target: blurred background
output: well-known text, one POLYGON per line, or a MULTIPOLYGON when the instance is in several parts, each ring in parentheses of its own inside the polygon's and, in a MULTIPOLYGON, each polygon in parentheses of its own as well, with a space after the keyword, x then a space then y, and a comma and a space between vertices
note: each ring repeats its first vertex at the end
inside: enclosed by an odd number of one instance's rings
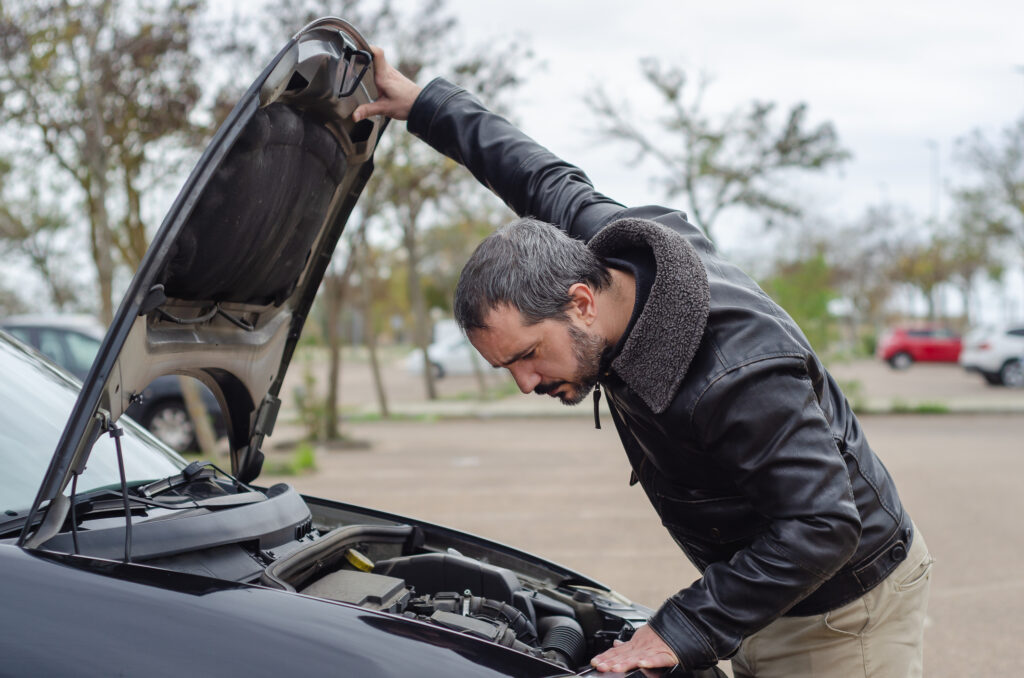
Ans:
MULTIPOLYGON (((1006 511, 1021 502, 1012 483, 1024 434, 1024 65, 1024 5, 994 2, 815 3, 801 2, 520 2, 502 5, 458 0, 314 2, 203 2, 199 0, 1 0, 0 5, 0 325, 80 375, 88 369, 103 330, 178 188, 234 102, 288 37, 314 17, 333 14, 352 22, 404 72, 422 84, 439 75, 460 83, 558 154, 585 169, 600 191, 629 206, 660 202, 681 209, 795 318, 881 441, 875 444, 906 492, 932 511, 917 514, 964 576, 982 559, 989 589, 967 578, 940 585, 932 676, 977 668, 978 655, 957 648, 981 643, 990 669, 1022 668, 1006 640, 1024 629, 1006 599, 1024 595, 1014 558, 1023 533, 1006 511), (942 512, 983 486, 987 491, 970 516, 942 512)), ((450 319, 451 297, 461 266, 480 239, 513 216, 500 201, 395 123, 377 149, 375 173, 349 223, 306 328, 285 389, 285 408, 268 471, 318 493, 423 515, 474 531, 496 533, 591 572, 600 554, 617 589, 637 588, 650 606, 681 585, 683 562, 646 506, 613 507, 628 472, 611 431, 595 442, 584 420, 552 427, 556 417, 585 413, 518 395, 509 379, 480 363, 450 319), (481 509, 512 471, 532 480, 515 504, 490 513, 481 509), (644 544, 582 549, 608 532, 637 534, 648 527, 659 534, 644 544), (537 498, 563 496, 576 477, 602 491, 569 495, 570 504, 527 510, 537 498), (538 524, 554 516, 593 529, 573 541, 538 524), (640 551, 674 563, 661 579, 636 568, 640 551)), ((225 453, 217 405, 196 383, 170 380, 146 398, 154 409, 133 414, 176 448, 212 456, 225 453)))

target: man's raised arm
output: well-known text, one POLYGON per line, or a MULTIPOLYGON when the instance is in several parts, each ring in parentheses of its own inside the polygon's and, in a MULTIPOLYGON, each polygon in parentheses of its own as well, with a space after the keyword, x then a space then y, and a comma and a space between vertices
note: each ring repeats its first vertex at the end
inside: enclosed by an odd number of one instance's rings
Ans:
POLYGON ((490 111, 474 97, 459 87, 438 77, 422 89, 388 64, 381 49, 374 46, 375 79, 380 95, 377 101, 359 106, 352 116, 357 121, 369 116, 382 114, 397 120, 408 120, 408 130, 442 153, 462 164, 484 185, 490 189, 520 216, 530 216, 557 225, 574 237, 588 240, 623 207, 595 190, 582 170, 560 159, 502 117, 490 111))

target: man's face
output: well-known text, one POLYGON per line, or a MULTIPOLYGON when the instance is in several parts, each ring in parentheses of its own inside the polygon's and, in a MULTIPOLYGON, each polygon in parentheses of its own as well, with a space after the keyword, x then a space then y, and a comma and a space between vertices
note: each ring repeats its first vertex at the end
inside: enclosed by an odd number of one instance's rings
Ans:
POLYGON ((482 356, 495 368, 504 367, 508 369, 523 393, 533 392, 559 398, 566 405, 576 405, 587 396, 597 382, 601 357, 606 345, 602 338, 570 320, 550 319, 531 325, 524 324, 520 311, 506 306, 491 310, 486 319, 488 328, 471 332, 469 339, 482 356))

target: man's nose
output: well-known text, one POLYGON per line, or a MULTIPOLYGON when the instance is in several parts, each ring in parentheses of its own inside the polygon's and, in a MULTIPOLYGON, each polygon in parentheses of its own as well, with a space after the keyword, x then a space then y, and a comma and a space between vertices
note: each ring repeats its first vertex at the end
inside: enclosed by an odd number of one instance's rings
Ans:
POLYGON ((510 367, 509 370, 519 389, 525 394, 531 393, 541 381, 541 376, 534 371, 517 366, 517 367, 510 367))

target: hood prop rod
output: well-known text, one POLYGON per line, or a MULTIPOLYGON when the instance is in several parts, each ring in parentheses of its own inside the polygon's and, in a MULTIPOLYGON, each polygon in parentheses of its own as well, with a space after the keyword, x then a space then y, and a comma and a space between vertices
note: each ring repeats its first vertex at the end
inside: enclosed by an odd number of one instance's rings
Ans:
POLYGON ((108 434, 114 439, 120 478, 122 500, 124 505, 126 522, 124 563, 131 563, 132 527, 131 512, 128 493, 121 441, 123 430, 112 421, 108 421, 107 428, 108 434))
POLYGON ((72 482, 72 486, 70 500, 70 510, 71 526, 74 555, 80 555, 77 526, 76 505, 77 483, 79 475, 78 471, 73 471, 72 482))

